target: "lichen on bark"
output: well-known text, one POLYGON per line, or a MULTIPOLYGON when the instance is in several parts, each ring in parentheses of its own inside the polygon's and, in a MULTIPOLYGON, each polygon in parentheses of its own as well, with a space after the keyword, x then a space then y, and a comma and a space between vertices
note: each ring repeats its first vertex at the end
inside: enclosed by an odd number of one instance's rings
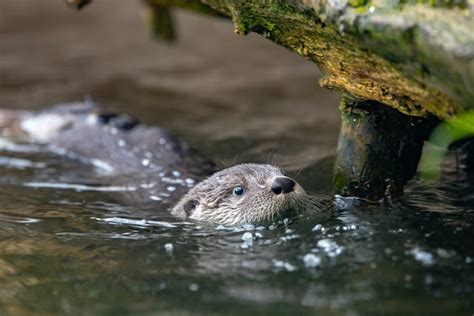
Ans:
POLYGON ((210 6, 233 19, 238 33, 256 32, 314 61, 324 73, 321 85, 358 100, 372 100, 390 106, 407 115, 420 116, 434 115, 444 119, 472 105, 469 101, 473 95, 474 69, 473 59, 474 53, 474 23, 471 6, 466 1, 458 5, 452 1, 425 1, 421 4, 416 1, 405 1, 396 5, 390 1, 303 0, 279 1, 203 0, 210 6))

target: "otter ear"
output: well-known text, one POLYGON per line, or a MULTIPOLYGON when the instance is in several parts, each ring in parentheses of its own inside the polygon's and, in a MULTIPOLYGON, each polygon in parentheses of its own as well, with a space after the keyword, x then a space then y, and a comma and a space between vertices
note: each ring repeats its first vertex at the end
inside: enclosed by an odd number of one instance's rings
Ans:
POLYGON ((177 205, 173 208, 171 213, 175 216, 183 218, 189 217, 196 207, 200 204, 199 201, 193 198, 189 198, 185 196, 182 200, 177 203, 177 205))
POLYGON ((186 215, 186 216, 190 216, 191 214, 196 208, 199 204, 199 201, 195 199, 191 199, 187 201, 183 204, 183 209, 186 215))

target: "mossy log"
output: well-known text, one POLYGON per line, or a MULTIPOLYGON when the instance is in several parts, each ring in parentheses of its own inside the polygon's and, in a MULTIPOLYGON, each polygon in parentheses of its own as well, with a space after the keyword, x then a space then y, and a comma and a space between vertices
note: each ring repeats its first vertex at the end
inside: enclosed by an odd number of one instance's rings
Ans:
POLYGON ((359 100, 371 100, 390 106, 407 115, 424 117, 431 114, 442 119, 448 117, 465 108, 474 107, 474 17, 473 3, 466 1, 405 1, 370 1, 318 0, 268 1, 202 0, 214 9, 232 18, 238 33, 256 32, 314 61, 324 74, 321 84, 343 95, 359 100))

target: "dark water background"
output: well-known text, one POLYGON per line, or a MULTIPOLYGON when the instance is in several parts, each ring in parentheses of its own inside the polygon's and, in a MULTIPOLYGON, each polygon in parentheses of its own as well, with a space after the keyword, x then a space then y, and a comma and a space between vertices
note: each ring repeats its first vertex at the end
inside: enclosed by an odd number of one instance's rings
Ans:
MULTIPOLYGON (((97 182, 93 168, 44 152, 39 148, 12 147, 1 141, 0 167, 0 315, 159 315, 216 314, 419 315, 470 315, 474 313, 474 214, 474 188, 471 180, 449 180, 430 184, 414 181, 400 201, 362 205, 330 216, 314 216, 265 227, 247 227, 225 230, 185 223, 117 203, 113 196, 122 192, 101 192, 92 187, 33 188, 31 182, 79 185, 97 182)), ((274 162, 291 173, 310 191, 329 192, 339 122, 336 97, 317 86, 318 74, 313 65, 290 52, 256 36, 241 37, 233 34, 230 22, 178 12, 179 41, 174 46, 151 41, 141 20, 139 1, 98 1, 78 14, 55 1, 0 1, 0 106, 6 108, 38 108, 61 102, 79 100, 89 96, 109 110, 131 113, 147 123, 167 128, 224 166, 242 162, 274 162)))

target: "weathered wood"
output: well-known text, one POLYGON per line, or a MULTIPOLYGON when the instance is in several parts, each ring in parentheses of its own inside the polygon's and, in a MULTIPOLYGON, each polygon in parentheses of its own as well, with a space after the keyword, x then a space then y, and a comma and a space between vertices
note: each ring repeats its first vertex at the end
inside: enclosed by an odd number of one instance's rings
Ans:
POLYGON ((470 1, 455 1, 427 1, 423 4, 418 1, 347 1, 315 0, 271 1, 205 0, 213 8, 231 17, 240 33, 256 32, 313 60, 324 73, 322 85, 361 100, 372 100, 390 106, 407 115, 420 116, 434 115, 440 118, 446 118, 463 109, 474 106, 471 101, 474 96, 474 25, 473 6, 470 1))
POLYGON ((420 157, 424 140, 428 137, 431 130, 436 124, 437 120, 404 115, 397 111, 384 105, 371 102, 357 102, 352 100, 342 99, 340 108, 342 113, 341 129, 338 146, 334 177, 334 187, 336 194, 356 196, 372 199, 379 199, 385 196, 397 196, 402 194, 404 185, 415 174, 420 157))

